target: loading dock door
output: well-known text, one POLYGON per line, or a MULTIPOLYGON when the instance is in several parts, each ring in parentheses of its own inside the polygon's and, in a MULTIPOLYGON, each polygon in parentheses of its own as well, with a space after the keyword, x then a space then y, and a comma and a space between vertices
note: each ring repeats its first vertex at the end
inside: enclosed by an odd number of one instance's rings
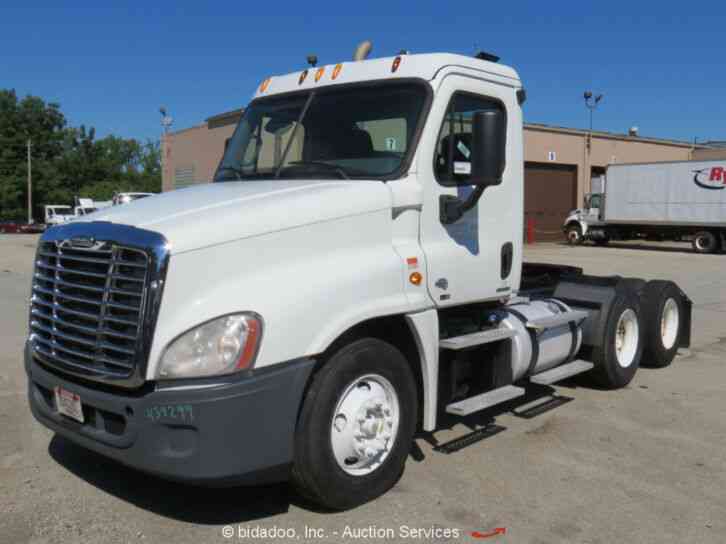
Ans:
POLYGON ((568 213, 576 207, 577 187, 577 171, 575 166, 556 166, 531 163, 525 163, 525 220, 534 219, 535 237, 537 242, 552 241, 563 241, 562 225, 568 213))

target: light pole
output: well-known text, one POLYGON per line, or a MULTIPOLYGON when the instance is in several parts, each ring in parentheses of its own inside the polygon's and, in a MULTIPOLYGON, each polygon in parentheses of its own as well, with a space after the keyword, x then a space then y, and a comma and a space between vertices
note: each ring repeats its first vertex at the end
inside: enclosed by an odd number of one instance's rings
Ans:
MULTIPOLYGON (((585 101, 585 104, 589 111, 589 129, 586 141, 585 152, 585 166, 583 174, 586 176, 583 182, 590 182, 590 188, 592 188, 592 143, 593 121, 593 113, 603 98, 603 94, 593 95, 592 91, 585 91, 583 96, 585 101)), ((581 197, 578 191, 578 201, 581 201, 581 197)))
POLYGON ((166 169, 167 165, 166 155, 167 155, 168 136, 169 130, 173 123, 173 118, 169 116, 166 107, 162 105, 159 110, 162 117, 161 120, 162 131, 160 150, 161 155, 160 158, 160 163, 162 179, 162 193, 164 190, 164 180, 167 175, 166 169))
POLYGON ((585 104, 589 111, 589 123, 588 144, 587 142, 588 149, 590 148, 592 139, 593 123, 593 115, 594 111, 602 100, 604 96, 603 94, 598 94, 595 97, 591 91, 585 91, 584 95, 585 104))

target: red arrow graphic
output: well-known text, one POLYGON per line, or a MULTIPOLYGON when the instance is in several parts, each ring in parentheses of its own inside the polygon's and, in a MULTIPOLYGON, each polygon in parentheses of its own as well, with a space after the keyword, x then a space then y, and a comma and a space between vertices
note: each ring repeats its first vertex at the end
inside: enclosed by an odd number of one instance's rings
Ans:
POLYGON ((471 534, 472 538, 483 539, 493 537, 506 534, 506 528, 500 527, 502 528, 496 528, 493 532, 487 533, 483 533, 476 531, 472 531, 471 534))

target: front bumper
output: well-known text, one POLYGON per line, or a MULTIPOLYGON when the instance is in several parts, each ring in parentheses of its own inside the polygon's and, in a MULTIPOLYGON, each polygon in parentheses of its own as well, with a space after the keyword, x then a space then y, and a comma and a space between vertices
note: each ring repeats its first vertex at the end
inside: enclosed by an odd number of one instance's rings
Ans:
POLYGON ((315 361, 302 359, 254 371, 242 376, 220 377, 213 386, 201 386, 205 382, 179 381, 175 390, 150 385, 136 392, 110 390, 87 386, 50 371, 35 361, 26 345, 25 364, 29 382, 29 401, 33 415, 38 421, 58 434, 80 445, 131 467, 169 479, 203 485, 231 485, 266 483, 286 479, 292 458, 295 425, 305 386, 315 361), (85 422, 82 424, 59 414, 55 407, 53 388, 60 386, 79 395, 83 404, 85 422))

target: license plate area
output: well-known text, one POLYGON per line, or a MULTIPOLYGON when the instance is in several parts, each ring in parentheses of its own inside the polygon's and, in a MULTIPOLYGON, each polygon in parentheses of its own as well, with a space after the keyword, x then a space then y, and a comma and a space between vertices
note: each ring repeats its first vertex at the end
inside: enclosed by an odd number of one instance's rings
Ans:
POLYGON ((84 419, 81 399, 79 395, 65 389, 57 385, 54 389, 55 401, 58 412, 63 415, 81 423, 84 423, 84 419))

